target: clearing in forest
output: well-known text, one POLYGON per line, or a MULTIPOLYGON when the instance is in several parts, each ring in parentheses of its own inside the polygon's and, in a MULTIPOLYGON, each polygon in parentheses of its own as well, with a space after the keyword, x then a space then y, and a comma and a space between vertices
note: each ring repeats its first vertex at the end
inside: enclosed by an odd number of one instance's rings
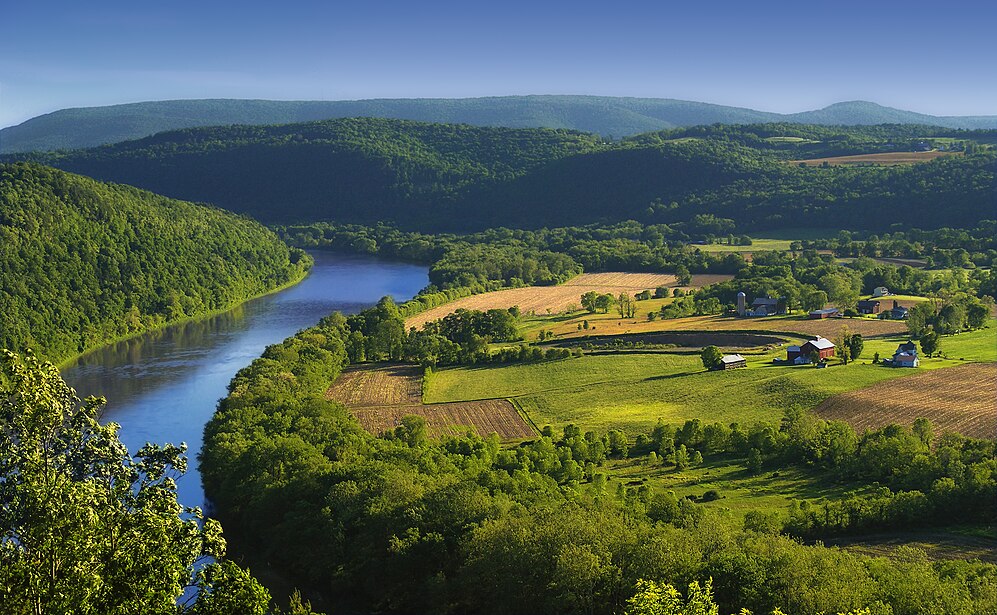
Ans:
MULTIPOLYGON (((463 298, 423 312, 406 319, 405 326, 419 328, 425 323, 440 319, 459 309, 477 310, 504 309, 518 306, 522 313, 534 312, 538 314, 562 312, 573 306, 579 307, 581 295, 590 291, 617 295, 622 292, 633 294, 663 286, 676 287, 676 276, 668 274, 608 272, 581 274, 562 284, 554 286, 536 286, 501 290, 463 298)), ((706 274, 694 275, 690 286, 684 288, 699 287, 733 278, 728 275, 706 274)))
POLYGON ((893 423, 911 425, 916 418, 923 417, 929 419, 940 431, 954 431, 971 437, 993 439, 997 436, 997 402, 995 398, 995 384, 997 380, 997 363, 978 363, 928 371, 906 377, 887 380, 862 389, 841 393, 824 401, 815 410, 822 418, 848 421, 859 433, 868 428, 873 429, 893 423))
POLYGON ((790 161, 794 165, 804 164, 808 166, 819 166, 826 162, 831 166, 852 165, 892 165, 913 164, 927 162, 941 157, 958 154, 953 152, 934 151, 921 152, 895 152, 842 156, 790 161))
POLYGON ((853 333, 858 333, 866 338, 901 334, 907 331, 906 321, 859 318, 809 319, 802 315, 785 317, 739 318, 723 316, 700 316, 649 321, 641 307, 643 302, 637 302, 638 317, 623 319, 612 313, 595 315, 581 314, 574 318, 558 322, 550 327, 556 339, 574 338, 594 334, 611 335, 677 331, 740 331, 794 333, 804 336, 819 335, 833 340, 844 325, 853 333), (596 330, 578 328, 578 324, 587 320, 597 326, 596 330))
POLYGON ((381 365, 377 366, 354 366, 346 369, 327 391, 326 398, 343 404, 353 413, 364 428, 375 435, 397 427, 405 415, 418 415, 425 418, 428 435, 435 438, 472 429, 483 437, 495 432, 503 440, 516 440, 536 436, 535 432, 508 400, 499 399, 433 404, 423 404, 421 400, 422 370, 418 366, 402 365, 381 365))

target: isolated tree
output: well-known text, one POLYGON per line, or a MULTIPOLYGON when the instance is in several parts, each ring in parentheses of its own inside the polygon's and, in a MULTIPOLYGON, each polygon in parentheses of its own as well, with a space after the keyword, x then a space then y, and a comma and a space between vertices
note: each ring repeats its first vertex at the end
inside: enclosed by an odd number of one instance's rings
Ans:
POLYGON ((851 334, 848 327, 841 327, 838 335, 835 340, 835 352, 844 365, 850 361, 850 346, 851 334))
POLYGON ((850 336, 848 343, 850 360, 854 361, 858 359, 862 352, 864 346, 864 342, 861 334, 855 333, 850 336))
POLYGON ((762 455, 760 450, 756 448, 751 448, 746 461, 747 470, 752 474, 758 474, 761 472, 763 463, 762 455))
POLYGON ((701 353, 701 357, 704 368, 708 370, 716 369, 721 363, 723 355, 719 348, 713 344, 704 348, 701 353))
POLYGON ((607 313, 616 299, 610 294, 601 294, 596 297, 594 301, 594 305, 597 310, 603 313, 607 313))
POLYGON ((594 314, 598 309, 596 303, 597 298, 599 297, 599 293, 593 291, 589 291, 580 296, 581 307, 594 314))
POLYGON ((185 446, 147 444, 133 458, 117 437, 117 424, 101 425, 97 419, 105 400, 97 398, 79 399, 51 363, 40 364, 30 353, 23 358, 4 350, 0 362, 0 500, 3 504, 0 522, 0 604, 5 615, 47 613, 156 614, 197 613, 201 615, 228 613, 263 614, 271 598, 265 589, 240 567, 221 559, 226 548, 218 522, 202 518, 200 509, 183 507, 177 503, 175 477, 186 469, 185 446), (208 557, 219 558, 201 568, 195 579, 194 566, 208 557), (194 590, 189 600, 178 607, 177 601, 187 588, 194 590))
POLYGON ((940 346, 940 335, 932 328, 930 327, 921 335, 920 344, 922 352, 928 357, 930 357, 938 351, 940 346))
POLYGON ((692 279, 692 275, 688 268, 684 265, 678 265, 675 270, 675 274, 677 279, 677 286, 690 286, 692 279))

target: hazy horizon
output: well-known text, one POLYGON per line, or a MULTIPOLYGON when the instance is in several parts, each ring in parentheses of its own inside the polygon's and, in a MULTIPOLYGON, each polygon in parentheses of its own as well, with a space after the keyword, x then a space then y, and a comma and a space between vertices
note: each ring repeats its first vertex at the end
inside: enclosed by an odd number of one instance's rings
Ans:
POLYGON ((378 98, 469 98, 524 95, 584 95, 679 99, 782 113, 816 110, 837 102, 860 100, 931 115, 997 115, 997 82, 986 77, 997 59, 988 32, 997 10, 987 4, 946 9, 922 2, 838 3, 832 8, 777 1, 761 7, 737 3, 701 3, 693 6, 640 3, 616 7, 578 3, 527 3, 516 0, 491 8, 446 1, 419 5, 389 0, 355 5, 241 3, 233 7, 184 1, 149 7, 113 0, 97 6, 60 2, 38 5, 27 3, 7 7, 0 45, 0 128, 60 109, 174 99, 356 100, 378 98))

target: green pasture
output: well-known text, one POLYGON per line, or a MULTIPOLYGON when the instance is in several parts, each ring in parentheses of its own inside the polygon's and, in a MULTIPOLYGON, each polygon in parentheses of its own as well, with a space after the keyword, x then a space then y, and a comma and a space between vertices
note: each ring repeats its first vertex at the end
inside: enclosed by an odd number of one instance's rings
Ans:
POLYGON ((784 355, 784 350, 746 356, 749 368, 720 372, 705 372, 698 354, 624 353, 586 356, 553 362, 441 369, 432 375, 427 388, 427 403, 495 398, 511 398, 538 424, 559 428, 572 423, 601 433, 618 427, 634 435, 650 430, 659 418, 676 425, 693 418, 713 422, 749 424, 758 421, 778 421, 789 407, 813 408, 828 397, 842 392, 865 387, 883 380, 910 375, 918 371, 886 369, 859 361, 845 366, 835 364, 825 369, 771 364, 771 358, 784 355))

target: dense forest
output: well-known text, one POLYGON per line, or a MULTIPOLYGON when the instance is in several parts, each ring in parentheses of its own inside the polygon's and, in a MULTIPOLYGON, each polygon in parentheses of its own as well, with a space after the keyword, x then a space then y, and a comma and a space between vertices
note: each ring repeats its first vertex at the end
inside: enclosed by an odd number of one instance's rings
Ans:
POLYGON ((545 96, 541 95, 454 99, 392 99, 343 101, 199 100, 154 101, 99 107, 64 109, 0 130, 0 153, 90 147, 148 136, 158 132, 201 126, 241 124, 278 124, 348 117, 376 117, 514 128, 526 127, 571 129, 618 137, 669 128, 720 123, 790 122, 839 125, 878 124, 924 124, 966 129, 997 128, 997 117, 939 117, 909 112, 860 101, 840 103, 818 110, 787 115, 683 100, 587 96, 545 96))
POLYGON ((228 307, 301 278, 309 266, 310 258, 299 249, 289 249, 277 236, 252 220, 214 208, 169 199, 134 188, 108 184, 42 166, 21 163, 0 165, 0 311, 3 315, 0 347, 20 351, 30 347, 46 359, 61 360, 116 338, 228 307))
MULTIPOLYGON (((340 610, 453 613, 618 613, 650 582, 685 587, 694 582, 709 582, 722 611, 834 613, 865 609, 874 614, 913 615, 925 612, 975 614, 997 610, 997 566, 970 562, 931 563, 922 551, 907 548, 896 558, 868 558, 818 545, 806 546, 790 536, 816 538, 901 524, 926 525, 951 523, 953 509, 968 518, 993 522, 994 443, 934 434, 926 420, 910 429, 891 427, 859 436, 846 425, 792 412, 781 425, 663 424, 629 444, 622 432, 585 433, 571 424, 558 435, 546 428, 536 439, 511 448, 471 434, 431 441, 417 416, 379 437, 366 433, 347 410, 326 398, 325 389, 363 347, 371 360, 390 358, 404 347, 404 330, 398 310, 388 299, 350 319, 337 314, 273 347, 237 375, 208 427, 200 463, 207 493, 217 502, 222 520, 252 549, 340 610), (878 480, 882 488, 820 507, 794 506, 784 527, 778 519, 750 514, 743 523, 684 498, 608 480, 600 467, 606 458, 652 455, 678 469, 712 455, 741 459, 747 473, 799 464, 858 485, 878 480)), ((477 326, 476 315, 455 330, 477 326)), ((441 322, 437 331, 445 335, 451 327, 441 322)))
POLYGON ((531 228, 637 220, 649 224, 690 224, 705 214, 732 221, 741 231, 804 226, 885 232, 900 219, 907 228, 975 227, 981 219, 995 219, 995 154, 977 143, 993 141, 993 131, 965 131, 917 126, 827 127, 803 125, 716 126, 645 134, 620 141, 607 141, 595 135, 562 130, 490 128, 359 118, 277 126, 242 126, 188 129, 95 149, 30 155, 32 159, 93 177, 136 185, 178 198, 209 202, 272 223, 297 223, 327 220, 370 224, 387 220, 410 230, 479 230, 496 226, 531 228), (929 137, 940 139, 948 146, 963 148, 957 154, 919 165, 798 167, 789 161, 814 156, 910 150, 911 143, 929 137))

